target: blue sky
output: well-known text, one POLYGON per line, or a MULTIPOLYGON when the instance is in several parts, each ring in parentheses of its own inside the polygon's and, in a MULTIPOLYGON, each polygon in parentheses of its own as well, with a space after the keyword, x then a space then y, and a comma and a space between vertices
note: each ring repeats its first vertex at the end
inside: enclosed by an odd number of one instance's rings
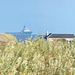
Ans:
POLYGON ((33 31, 33 34, 37 34, 39 31, 39 34, 43 34, 42 35, 46 33, 46 29, 47 31, 48 29, 49 33, 74 33, 75 35, 75 0, 0 0, 0 33, 9 32, 14 32, 21 31, 24 25, 28 28, 33 31))

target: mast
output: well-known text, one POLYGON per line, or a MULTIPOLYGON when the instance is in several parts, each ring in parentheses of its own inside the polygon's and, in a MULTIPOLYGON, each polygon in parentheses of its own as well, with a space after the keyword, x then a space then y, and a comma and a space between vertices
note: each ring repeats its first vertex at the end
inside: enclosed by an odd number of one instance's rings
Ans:
POLYGON ((25 25, 24 28, 25 30, 25 25))

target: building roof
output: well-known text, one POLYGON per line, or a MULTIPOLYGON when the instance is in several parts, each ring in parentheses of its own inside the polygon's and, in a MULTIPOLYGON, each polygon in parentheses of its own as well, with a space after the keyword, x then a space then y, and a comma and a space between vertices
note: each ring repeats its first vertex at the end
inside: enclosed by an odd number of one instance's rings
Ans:
POLYGON ((45 37, 48 38, 46 37, 50 38, 74 38, 74 34, 55 34, 51 33, 47 36, 45 37))

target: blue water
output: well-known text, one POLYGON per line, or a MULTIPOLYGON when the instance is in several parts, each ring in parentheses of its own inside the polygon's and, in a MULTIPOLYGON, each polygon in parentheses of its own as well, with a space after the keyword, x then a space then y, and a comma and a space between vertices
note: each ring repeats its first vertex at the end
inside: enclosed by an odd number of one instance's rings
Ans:
MULTIPOLYGON (((33 40, 37 35, 36 34, 32 35, 28 35, 22 34, 11 34, 17 38, 18 42, 21 41, 25 41, 25 39, 32 37, 33 40)), ((41 37, 42 36, 46 36, 44 35, 38 35, 41 37)))

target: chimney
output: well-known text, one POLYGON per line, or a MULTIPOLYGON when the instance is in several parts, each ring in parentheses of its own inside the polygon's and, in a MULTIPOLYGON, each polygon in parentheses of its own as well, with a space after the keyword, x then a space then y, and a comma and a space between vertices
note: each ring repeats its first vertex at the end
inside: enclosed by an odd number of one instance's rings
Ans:
POLYGON ((46 36, 48 36, 48 29, 46 32, 46 36))

